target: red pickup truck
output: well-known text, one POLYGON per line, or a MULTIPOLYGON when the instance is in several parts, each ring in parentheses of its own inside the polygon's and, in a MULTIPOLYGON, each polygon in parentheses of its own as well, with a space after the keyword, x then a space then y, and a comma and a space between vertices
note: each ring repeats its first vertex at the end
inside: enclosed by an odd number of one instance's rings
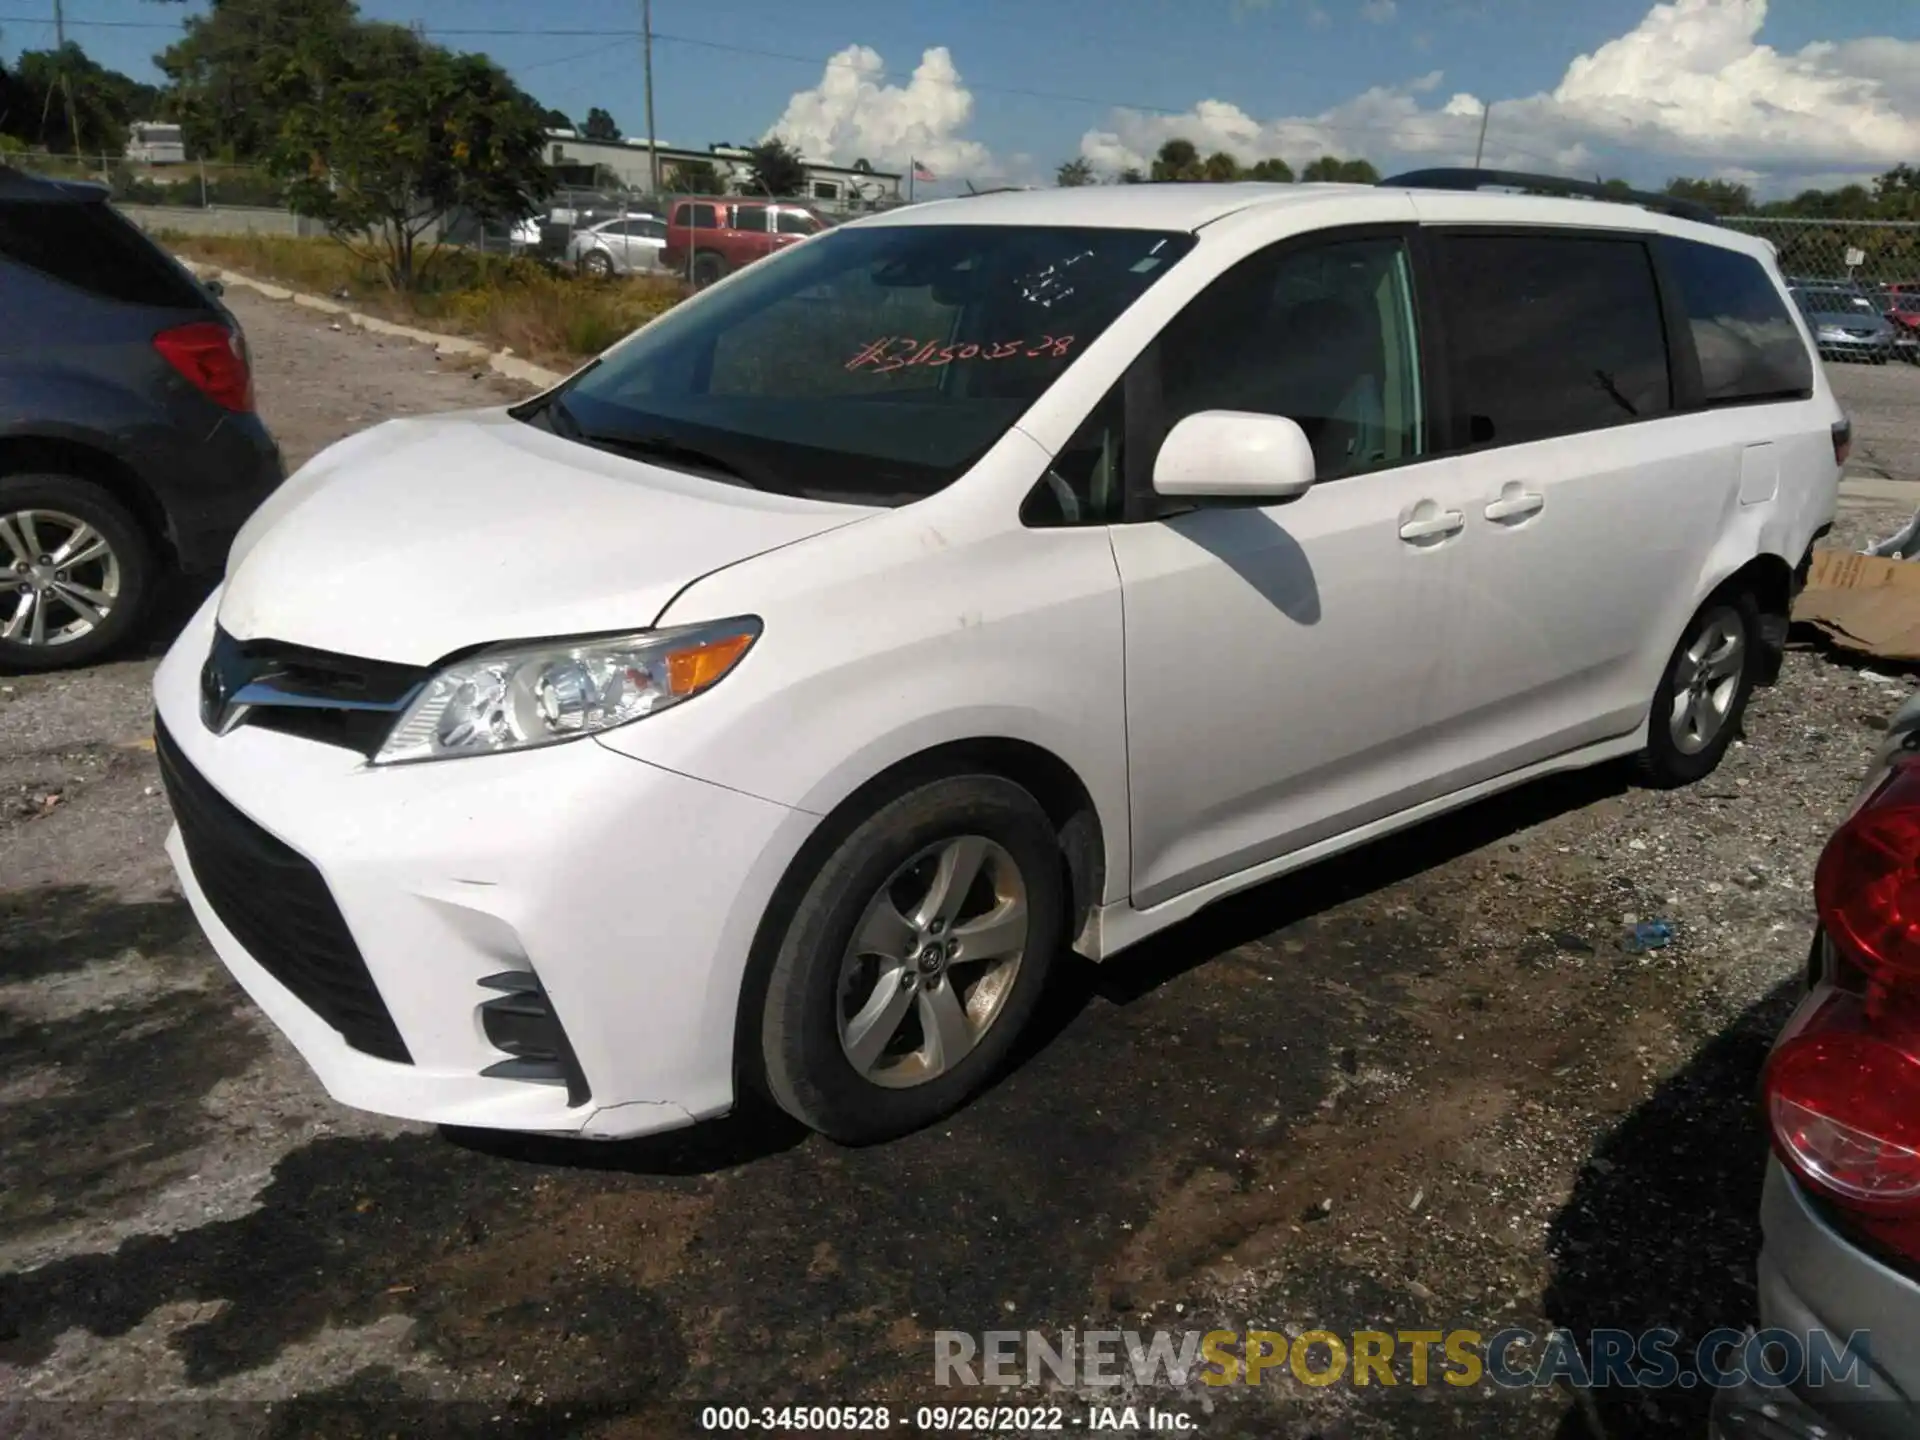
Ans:
POLYGON ((661 267, 689 278, 696 287, 705 287, 739 268, 825 228, 821 218, 800 204, 717 198, 677 200, 670 207, 661 267))

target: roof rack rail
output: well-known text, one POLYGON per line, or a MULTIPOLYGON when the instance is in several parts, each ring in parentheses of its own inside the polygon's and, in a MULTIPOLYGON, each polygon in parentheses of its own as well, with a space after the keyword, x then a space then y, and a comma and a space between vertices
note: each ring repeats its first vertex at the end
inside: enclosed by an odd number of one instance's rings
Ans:
POLYGON ((1466 168, 1437 168, 1408 172, 1378 181, 1380 187, 1470 191, 1493 187, 1517 188, 1557 195, 1578 196, 1635 205, 1699 223, 1719 224, 1717 215, 1706 206, 1667 195, 1632 190, 1610 189, 1603 184, 1561 177, 1507 171, 1466 168))

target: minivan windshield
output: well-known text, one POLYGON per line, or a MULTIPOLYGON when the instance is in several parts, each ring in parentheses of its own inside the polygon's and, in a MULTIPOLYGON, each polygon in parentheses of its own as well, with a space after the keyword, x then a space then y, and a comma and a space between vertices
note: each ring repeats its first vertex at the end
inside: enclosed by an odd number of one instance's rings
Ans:
POLYGON ((1118 316, 1193 246, 1193 236, 1131 229, 907 224, 832 230, 751 266, 731 282, 669 312, 520 416, 568 438, 762 489, 840 502, 896 506, 929 496, 963 474, 1118 316))

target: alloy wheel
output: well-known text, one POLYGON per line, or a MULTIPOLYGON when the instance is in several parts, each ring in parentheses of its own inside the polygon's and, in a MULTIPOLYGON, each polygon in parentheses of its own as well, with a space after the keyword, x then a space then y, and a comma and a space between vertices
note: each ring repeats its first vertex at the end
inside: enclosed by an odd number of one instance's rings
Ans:
POLYGON ((1746 659, 1746 631, 1740 613, 1731 606, 1719 605, 1704 613, 1676 660, 1672 684, 1672 703, 1669 718, 1670 733, 1677 751, 1687 755, 1698 754, 1714 742, 1728 722, 1739 695, 1746 659))
POLYGON ((1002 1013, 1027 949, 1029 930, 1027 884, 1016 862, 1005 848, 981 836, 966 835, 929 845, 898 868, 867 905, 841 963, 835 1012, 842 1049, 855 1071, 874 1084, 895 1089, 921 1085, 947 1073, 973 1051, 1002 1013))
POLYGON ((4 565, 12 601, 11 608, 0 608, 0 639, 34 647, 55 647, 82 639, 106 622, 120 598, 122 579, 120 560, 99 530, 79 517, 53 509, 31 508, 0 515, 0 565, 4 565))

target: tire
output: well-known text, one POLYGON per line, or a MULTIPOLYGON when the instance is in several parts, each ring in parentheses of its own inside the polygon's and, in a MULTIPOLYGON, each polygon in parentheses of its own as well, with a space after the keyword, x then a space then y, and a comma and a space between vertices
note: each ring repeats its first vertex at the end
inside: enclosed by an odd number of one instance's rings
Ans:
POLYGON ((730 272, 724 257, 712 252, 703 252, 695 256, 692 269, 692 281, 696 289, 703 289, 724 278, 730 272))
POLYGON ((1639 760, 1643 781, 1656 788, 1677 788, 1702 779, 1714 770, 1737 734, 1761 665, 1761 629, 1758 608, 1750 591, 1719 592, 1708 599, 1687 626, 1668 663, 1654 697, 1649 720, 1648 743, 1639 760))
POLYGON ((801 896, 776 953, 761 1014, 761 1076, 773 1101, 794 1118, 840 1143, 865 1144, 905 1135, 950 1113, 982 1088, 1004 1062, 1039 1001, 1054 956, 1066 944, 1067 886, 1060 842, 1042 808, 1025 789, 996 775, 967 775, 928 782, 885 804, 852 831, 822 864, 801 896), (967 868, 975 856, 974 884, 933 913, 941 875, 967 868), (1025 925, 1015 952, 1014 913, 1023 897, 1025 925), (979 937, 981 958, 964 959, 969 936, 979 937))
POLYGON ((604 279, 611 278, 614 273, 612 258, 604 251, 594 250, 582 257, 581 268, 583 272, 596 278, 604 279))
POLYGON ((155 581, 152 548, 137 521, 111 493, 92 482, 59 474, 18 474, 0 478, 0 578, 8 582, 5 602, 0 604, 0 669, 15 671, 53 670, 87 664, 111 652, 129 638, 144 620, 155 581), (78 554, 90 556, 71 570, 54 565, 64 548, 72 549, 78 536, 78 554), (109 606, 98 603, 101 595, 112 597, 109 606))

